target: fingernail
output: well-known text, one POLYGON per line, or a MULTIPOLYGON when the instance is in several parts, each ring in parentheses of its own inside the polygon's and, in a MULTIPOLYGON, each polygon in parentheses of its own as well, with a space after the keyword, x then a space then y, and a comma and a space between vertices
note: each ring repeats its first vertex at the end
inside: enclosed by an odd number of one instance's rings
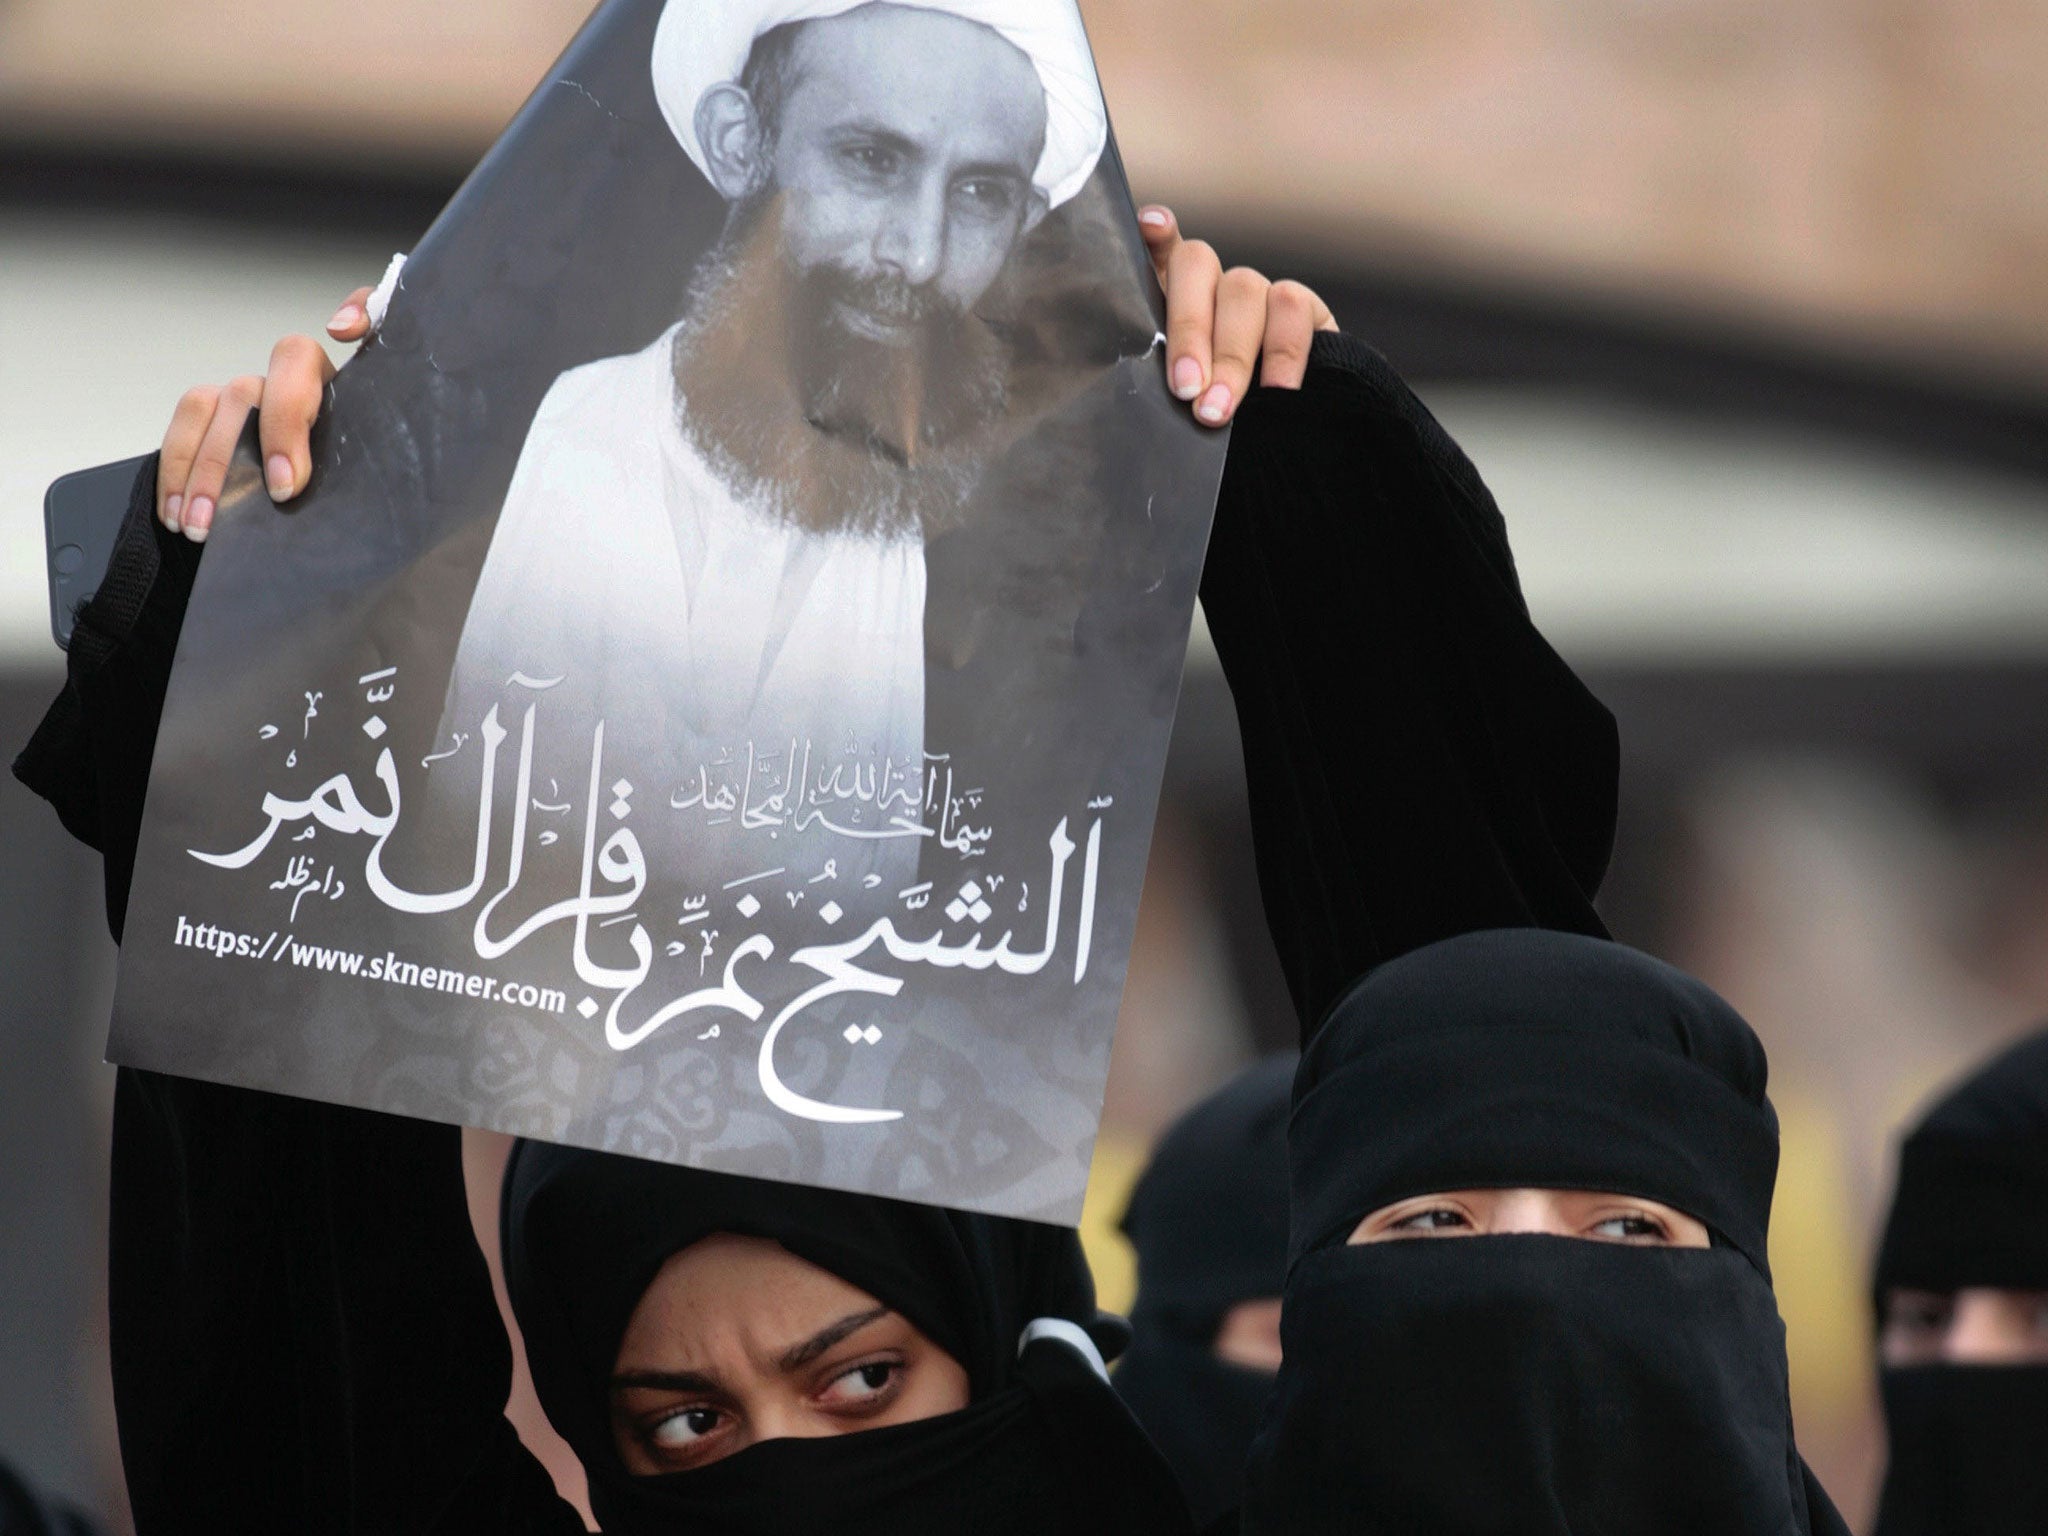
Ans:
POLYGON ((288 457, 280 453, 271 455, 266 462, 266 480, 269 491, 274 500, 283 500, 292 493, 294 478, 293 468, 288 457))
POLYGON ((164 508, 164 523, 175 532, 179 527, 179 513, 183 503, 182 493, 175 493, 167 497, 164 508))
POLYGON ((1230 403, 1230 389, 1225 385, 1219 383, 1211 386, 1196 408, 1195 413, 1202 421, 1213 424, 1221 422, 1230 403))
POLYGON ((1190 357, 1183 357, 1175 363, 1173 370, 1173 391, 1181 400, 1192 400, 1200 392, 1202 383, 1202 369, 1196 360, 1190 357))
POLYGON ((203 542, 207 535, 214 509, 213 499, 202 495, 193 498, 185 516, 183 530, 188 538, 195 542, 203 542))
POLYGON ((362 320, 364 313, 360 307, 353 303, 345 303, 336 312, 327 324, 327 330, 336 331, 352 328, 362 320))
POLYGON ((1171 215, 1166 209, 1158 207, 1148 207, 1139 213, 1139 221, 1146 226, 1163 228, 1171 223, 1171 215))

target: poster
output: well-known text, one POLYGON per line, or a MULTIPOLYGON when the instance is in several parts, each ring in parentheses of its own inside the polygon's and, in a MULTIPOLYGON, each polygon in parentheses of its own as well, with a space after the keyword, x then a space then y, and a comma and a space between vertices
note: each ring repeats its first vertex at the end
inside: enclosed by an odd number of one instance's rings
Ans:
POLYGON ((405 262, 379 334, 335 379, 307 494, 275 509, 245 461, 224 496, 183 633, 153 772, 108 1055, 134 1066, 784 1180, 1069 1222, 1080 1207, 1223 447, 1164 388, 1160 306, 1074 0, 847 5, 829 0, 607 0, 405 262))

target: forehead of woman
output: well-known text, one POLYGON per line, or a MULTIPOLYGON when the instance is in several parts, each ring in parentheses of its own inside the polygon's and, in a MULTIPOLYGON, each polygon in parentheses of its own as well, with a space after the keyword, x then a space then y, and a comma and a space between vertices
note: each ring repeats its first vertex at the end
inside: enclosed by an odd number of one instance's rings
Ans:
POLYGON ((1659 1201, 1699 1218, 1766 1274, 1765 1242, 1777 1157, 1777 1122, 1766 1097, 1767 1063, 1761 1044, 1737 1012, 1697 979, 1624 945, 1524 928, 1471 934, 1430 946, 1378 968, 1338 1001, 1314 1037, 1296 1081, 1290 1137, 1291 1257, 1341 1240, 1361 1216, 1396 1200, 1450 1188, 1521 1187, 1604 1190, 1659 1201))
POLYGON ((636 1303, 617 1351, 618 1371, 650 1368, 715 1370, 734 1364, 754 1374, 791 1369, 818 1339, 890 1311, 867 1292, 768 1239, 714 1233, 667 1258, 636 1303))

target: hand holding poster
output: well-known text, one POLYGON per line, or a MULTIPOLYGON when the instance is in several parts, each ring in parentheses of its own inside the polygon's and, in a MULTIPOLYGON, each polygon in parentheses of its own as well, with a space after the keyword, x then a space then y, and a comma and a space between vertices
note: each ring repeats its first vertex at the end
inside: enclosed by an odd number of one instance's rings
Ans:
POLYGON ((1078 1213, 1223 442, 1190 423, 1161 379, 1155 294, 1073 0, 878 3, 610 0, 403 266, 382 331, 335 381, 308 495, 280 512, 248 471, 224 502, 185 627, 157 751, 109 1055, 122 1063, 757 1175, 1060 1220, 1078 1213))

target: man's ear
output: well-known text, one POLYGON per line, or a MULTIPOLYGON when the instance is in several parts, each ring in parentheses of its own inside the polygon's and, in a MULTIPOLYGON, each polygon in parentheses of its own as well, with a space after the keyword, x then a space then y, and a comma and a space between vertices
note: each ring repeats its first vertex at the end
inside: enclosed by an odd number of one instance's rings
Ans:
POLYGON ((1026 210, 1019 237, 1028 235, 1040 224, 1050 211, 1050 204, 1046 193, 1034 184, 1028 196, 1026 210))
POLYGON ((712 86, 699 100, 694 116, 694 126, 704 153, 706 172, 718 191, 730 203, 756 192, 767 176, 768 147, 758 112, 749 94, 735 83, 712 86))

